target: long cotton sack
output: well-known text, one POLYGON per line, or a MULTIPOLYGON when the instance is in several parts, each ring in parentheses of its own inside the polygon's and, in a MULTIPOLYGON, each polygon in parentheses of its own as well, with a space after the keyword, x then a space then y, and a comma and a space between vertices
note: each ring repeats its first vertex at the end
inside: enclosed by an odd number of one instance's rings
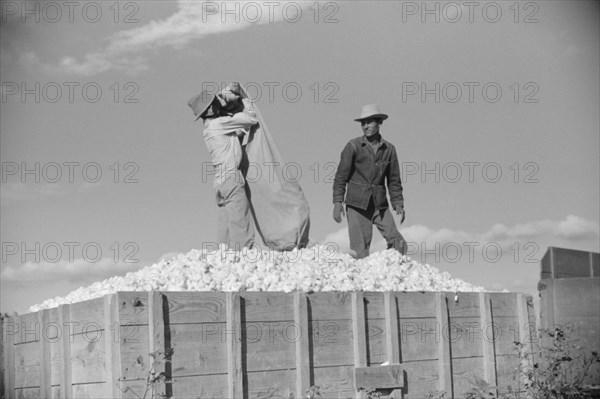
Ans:
POLYGON ((301 248, 305 247, 309 241, 310 213, 308 203, 299 184, 288 177, 284 178, 283 171, 285 164, 277 147, 256 104, 253 106, 259 120, 259 125, 251 132, 246 149, 247 156, 249 162, 247 180, 252 211, 256 228, 264 243, 270 248, 277 250, 290 250, 296 247, 301 248))

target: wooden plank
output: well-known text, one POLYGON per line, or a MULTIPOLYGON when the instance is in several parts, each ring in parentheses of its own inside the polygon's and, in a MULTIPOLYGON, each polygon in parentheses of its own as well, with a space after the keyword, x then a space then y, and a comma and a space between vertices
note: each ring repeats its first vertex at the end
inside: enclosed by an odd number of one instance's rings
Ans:
POLYGON ((311 386, 310 381, 310 363, 309 340, 309 327, 308 306, 306 294, 298 291, 294 293, 294 321, 300 332, 300 336, 296 340, 295 347, 296 357, 296 397, 301 398, 305 395, 306 390, 311 386))
POLYGON ((104 315, 104 298, 96 298, 94 299, 88 300, 71 304, 70 309, 70 319, 74 324, 73 335, 85 331, 94 331, 103 329, 104 315))
MULTIPOLYGON (((151 290, 148 294, 149 319, 148 324, 149 331, 148 335, 149 341, 149 348, 150 356, 149 361, 156 374, 165 373, 166 378, 166 363, 161 360, 166 356, 165 337, 165 329, 163 309, 163 295, 159 292, 151 290)), ((171 392, 170 383, 167 390, 167 383, 161 383, 153 386, 152 397, 160 397, 167 396, 167 391, 171 392)))
POLYGON ((149 360, 149 329, 148 325, 136 325, 134 330, 132 326, 122 325, 120 329, 121 362, 120 369, 122 396, 124 398, 137 398, 142 397, 147 394, 149 388, 146 382, 149 374, 151 365, 149 360))
POLYGON ((5 366, 5 349, 6 343, 4 327, 4 323, 5 319, 4 315, 0 315, 0 338, 1 336, 0 343, 0 396, 4 396, 5 392, 5 379, 6 373, 5 366))
POLYGON ((123 325, 147 325, 149 320, 148 309, 148 296, 141 292, 137 292, 118 292, 118 304, 120 324, 123 325))
POLYGON ((104 297, 104 348, 105 356, 106 384, 104 396, 107 399, 121 399, 122 395, 119 379, 121 375, 121 364, 119 332, 120 332, 119 323, 119 315, 117 301, 117 294, 109 294, 104 297))
POLYGON ((244 292, 240 294, 243 299, 244 305, 244 314, 246 322, 261 321, 289 321, 293 320, 293 315, 291 311, 294 305, 294 299, 293 295, 288 294, 281 292, 244 292))
POLYGON ((242 358, 241 331, 241 299, 238 293, 230 292, 226 292, 226 323, 227 345, 228 367, 228 384, 229 388, 228 393, 228 398, 239 398, 243 397, 243 381, 242 358))
POLYGON ((350 319, 352 314, 351 299, 351 293, 345 292, 318 292, 308 294, 311 306, 312 321, 327 320, 350 319))
POLYGON ((463 398, 467 397, 466 393, 474 387, 475 375, 480 376, 480 371, 483 364, 483 357, 471 357, 469 358, 453 358, 452 370, 453 372, 452 376, 453 390, 453 397, 459 398, 463 398))
MULTIPOLYGON (((51 378, 52 376, 50 343, 48 338, 44 334, 40 334, 39 345, 40 373, 40 396, 46 398, 51 398, 51 387, 52 383, 51 378)), ((38 311, 38 314, 41 331, 44 331, 49 322, 49 311, 46 309, 38 311)))
POLYGON ((396 296, 389 292, 384 292, 384 302, 386 326, 386 345, 387 361, 391 364, 401 363, 400 344, 399 340, 398 321, 399 317, 396 296))
MULTIPOLYGON (((314 379, 313 384, 314 386, 318 386, 322 398, 349 398, 357 395, 354 380, 354 365, 348 365, 344 366, 320 367, 313 368, 314 379)), ((305 398, 308 396, 304 395, 300 398, 305 398)))
POLYGON ((251 355, 246 357, 245 366, 245 370, 247 373, 255 371, 263 371, 277 369, 293 369, 296 365, 295 355, 296 351, 296 342, 300 333, 296 324, 292 321, 283 322, 273 321, 267 322, 259 322, 241 323, 241 336, 245 346, 244 353, 251 355))
POLYGON ((15 389, 33 387, 39 387, 40 383, 40 371, 39 344, 36 342, 29 342, 27 343, 19 344, 14 346, 15 372, 15 380, 14 385, 15 389))
POLYGON ((32 387, 28 388, 16 388, 15 391, 14 396, 13 396, 8 399, 38 399, 42 396, 40 396, 39 387, 32 387))
POLYGON ((73 384, 73 397, 80 399, 95 399, 102 398, 106 395, 107 387, 105 382, 100 383, 84 384, 73 384))
MULTIPOLYGON (((517 294, 517 307, 519 331, 519 340, 523 345, 523 352, 532 355, 532 338, 531 336, 532 332, 530 326, 527 300, 527 296, 524 294, 517 294)), ((521 382, 524 384, 529 382, 527 375, 532 366, 528 359, 524 358, 520 360, 522 369, 524 371, 521 375, 521 382)))
POLYGON ((225 323, 225 315, 226 311, 225 297, 222 292, 164 292, 163 294, 167 299, 169 319, 169 325, 196 323, 225 323))
POLYGON ((493 326, 494 319, 493 321, 491 306, 491 300, 488 294, 481 292, 483 293, 479 293, 480 305, 480 320, 481 328, 484 333, 481 338, 483 361, 483 379, 489 383, 490 385, 497 386, 497 380, 496 359, 495 346, 496 338, 494 335, 496 331, 492 328, 487 328, 487 326, 493 326), (491 336, 488 336, 488 332, 491 332, 491 336))
MULTIPOLYGON (((386 358, 390 365, 393 365, 401 363, 401 349, 398 324, 399 322, 399 313, 397 299, 396 295, 395 295, 390 292, 385 292, 384 295, 385 332, 386 340, 386 358)), ((402 399, 402 391, 397 389, 396 389, 390 393, 390 398, 402 399)), ((403 387, 403 370, 401 370, 402 385, 403 387)))
POLYGON ((439 389, 446 392, 448 396, 453 397, 452 362, 451 346, 449 339, 449 314, 447 297, 445 293, 438 292, 440 293, 436 293, 436 322, 440 326, 441 333, 438 340, 438 353, 439 375, 439 389))
POLYGON ((26 314, 17 316, 13 318, 15 325, 15 332, 17 332, 14 336, 14 344, 16 345, 25 343, 30 342, 37 342, 39 338, 40 332, 40 327, 38 318, 37 313, 28 313, 26 314))
POLYGON ((223 399, 228 399, 228 378, 227 374, 214 374, 212 375, 176 377, 176 381, 173 385, 173 398, 200 398, 223 399))
MULTIPOLYGON (((367 352, 367 356, 366 363, 369 365, 377 365, 382 364, 387 361, 386 338, 386 328, 385 326, 386 320, 382 318, 375 319, 367 318, 368 314, 369 313, 365 312, 365 322, 367 330, 366 334, 367 352)), ((381 305, 383 309, 383 300, 381 305)), ((365 300, 365 307, 367 305, 365 300)), ((381 312, 383 312, 382 308, 381 312)))
POLYGON ((391 364, 393 365, 362 367, 355 367, 355 384, 358 389, 386 389, 393 388, 392 396, 398 388, 402 388, 404 385, 404 380, 403 376, 404 368, 398 364, 391 364))
POLYGON ((3 327, 4 363, 4 394, 5 398, 9 398, 14 397, 15 391, 15 350, 14 346, 15 336, 18 328, 14 317, 9 317, 4 320, 3 327))
POLYGON ((171 361, 171 377, 177 379, 181 376, 188 376, 227 373, 227 357, 225 333, 225 322, 221 323, 179 324, 174 325, 168 324, 171 340, 174 350, 171 361))
MULTIPOLYGON (((352 310, 353 343, 354 363, 355 367, 363 367, 367 366, 367 344, 366 337, 367 335, 365 317, 365 306, 362 292, 352 292, 351 296, 352 310)), ((355 383, 356 398, 361 398, 363 395, 355 383)))
POLYGON ((71 336, 70 353, 71 351, 71 384, 101 383, 106 381, 105 354, 104 337, 104 330, 100 330, 83 334, 75 334, 71 336))
POLYGON ((73 397, 72 392, 72 378, 71 355, 71 344, 70 311, 70 304, 59 305, 59 324, 63 329, 59 347, 59 352, 61 359, 61 377, 60 381, 61 389, 61 394, 64 399, 70 399, 73 397))
POLYGON ((355 367, 360 367, 367 366, 367 350, 366 335, 367 335, 364 311, 364 301, 362 292, 352 292, 352 309, 353 345, 354 361, 355 367))

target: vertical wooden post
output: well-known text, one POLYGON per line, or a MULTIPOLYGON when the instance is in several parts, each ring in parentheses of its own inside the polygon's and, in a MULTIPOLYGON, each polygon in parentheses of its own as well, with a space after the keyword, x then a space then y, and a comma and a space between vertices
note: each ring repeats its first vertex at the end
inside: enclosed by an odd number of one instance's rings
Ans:
MULTIPOLYGON (((351 296, 352 300, 352 315, 353 337, 354 359, 355 367, 362 367, 367 366, 367 353, 366 330, 366 325, 364 313, 364 301, 362 292, 352 292, 351 296)), ((357 398, 362 398, 362 392, 357 392, 357 398)))
POLYGON ((309 340, 309 327, 308 312, 307 297, 305 293, 297 291, 294 294, 294 320, 296 325, 300 332, 300 335, 295 342, 296 362, 296 398, 303 398, 310 387, 310 363, 309 340))
MULTIPOLYGON (((163 356, 166 355, 164 331, 165 330, 163 308, 163 296, 160 292, 154 291, 149 291, 148 296, 149 338, 149 352, 156 356, 150 358, 151 366, 154 366, 154 370, 157 374, 165 372, 165 363, 161 361, 163 356)), ((153 389, 152 398, 159 398, 166 394, 166 382, 163 384, 159 384, 153 389)))
MULTIPOLYGON (((390 292, 384 292, 384 306, 386 335, 386 360, 391 364, 398 364, 401 362, 400 353, 400 344, 398 328, 398 309, 395 296, 390 292)), ((401 398, 403 392, 397 389, 391 392, 390 398, 401 398)))
POLYGON ((72 390, 72 372, 71 349, 71 334, 70 311, 70 304, 59 305, 59 324, 62 329, 62 336, 59 342, 59 356, 61 360, 60 375, 60 394, 62 399, 70 399, 73 397, 72 390))
MULTIPOLYGON (((494 386, 497 386, 497 369, 495 351, 495 345, 496 337, 494 336, 495 330, 493 322, 493 318, 491 304, 491 300, 489 294, 482 292, 479 295, 479 301, 480 321, 482 332, 482 342, 483 364, 483 377, 485 381, 494 386), (489 335, 491 331, 491 336, 489 335)), ((496 390, 493 391, 497 394, 496 390)))
POLYGON ((39 338, 39 350, 40 372, 40 397, 45 398, 52 398, 51 365, 50 341, 44 335, 45 327, 49 322, 49 309, 44 309, 37 312, 40 333, 39 338))
POLYGON ((106 384, 105 399, 122 399, 122 392, 120 388, 121 384, 119 380, 121 377, 120 326, 118 304, 118 294, 109 294, 104 297, 104 334, 105 356, 106 384))
MULTIPOLYGON (((527 296, 523 294, 517 294, 517 308, 519 332, 519 340, 523 345, 522 351, 530 355, 530 360, 533 360, 532 357, 531 335, 527 300, 527 296)), ((526 371, 531 369, 533 363, 530 363, 527 359, 523 358, 520 360, 521 364, 521 369, 526 372, 521 374, 521 383, 525 384, 529 382, 526 371)))
POLYGON ((15 397, 15 360, 14 337, 19 328, 15 317, 8 317, 3 323, 4 354, 4 395, 7 399, 15 397), (10 326, 10 335, 8 329, 10 326))
POLYGON ((439 382, 440 390, 444 391, 452 398, 454 398, 451 354, 450 337, 450 330, 448 308, 446 294, 442 292, 436 292, 436 322, 440 328, 440 334, 438 342, 439 376, 439 382))
POLYGON ((229 385, 228 397, 237 399, 243 397, 243 380, 241 334, 241 299, 238 293, 230 292, 226 292, 226 325, 228 369, 228 387, 229 385))

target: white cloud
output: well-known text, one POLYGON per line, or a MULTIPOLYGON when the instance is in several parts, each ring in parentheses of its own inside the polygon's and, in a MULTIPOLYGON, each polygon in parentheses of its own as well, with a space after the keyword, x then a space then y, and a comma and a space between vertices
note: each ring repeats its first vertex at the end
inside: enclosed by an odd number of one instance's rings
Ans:
POLYGON ((88 284, 96 281, 100 279, 105 279, 116 275, 138 270, 142 265, 139 263, 115 263, 111 258, 104 258, 94 263, 89 260, 80 258, 76 259, 71 262, 62 259, 55 262, 44 261, 40 262, 27 262, 23 264, 15 265, 3 265, 0 275, 1 280, 5 283, 25 283, 58 281, 75 282, 83 284, 88 284))
MULTIPOLYGON (((515 242, 522 242, 522 251, 532 248, 524 246, 528 243, 533 243, 543 253, 546 245, 555 245, 556 240, 566 240, 565 245, 588 241, 597 240, 600 234, 598 222, 589 221, 577 216, 570 215, 561 221, 541 220, 516 225, 509 227, 502 224, 494 224, 488 231, 481 233, 443 228, 434 230, 424 225, 413 225, 401 228, 400 231, 409 244, 409 250, 433 250, 437 247, 443 247, 447 244, 456 244, 461 247, 469 247, 464 243, 477 243, 468 245, 480 248, 485 245, 492 244, 502 249, 506 255, 513 254, 515 242)), ((325 242, 336 242, 342 251, 349 252, 348 228, 345 227, 337 231, 329 234, 325 238, 325 242)), ((374 228, 371 252, 377 251, 386 248, 385 241, 374 228)))
MULTIPOLYGON (((141 51, 163 47, 171 47, 177 49, 183 49, 190 41, 203 38, 209 35, 225 33, 245 29, 254 25, 277 22, 283 19, 284 14, 281 10, 286 6, 278 1, 278 8, 273 8, 273 2, 270 6, 265 2, 253 2, 253 4, 260 7, 260 18, 255 17, 259 15, 255 9, 244 12, 245 3, 233 2, 228 6, 233 10, 234 6, 240 8, 233 15, 222 13, 221 7, 225 7, 226 2, 196 1, 179 0, 178 5, 178 10, 167 18, 157 21, 152 21, 140 27, 119 32, 110 37, 106 46, 93 52, 86 54, 80 62, 72 56, 64 57, 60 63, 60 68, 68 72, 84 75, 91 75, 112 69, 123 70, 127 72, 134 73, 147 69, 146 60, 141 56, 131 56, 141 51)), ((302 7, 310 6, 311 2, 289 2, 302 7)))

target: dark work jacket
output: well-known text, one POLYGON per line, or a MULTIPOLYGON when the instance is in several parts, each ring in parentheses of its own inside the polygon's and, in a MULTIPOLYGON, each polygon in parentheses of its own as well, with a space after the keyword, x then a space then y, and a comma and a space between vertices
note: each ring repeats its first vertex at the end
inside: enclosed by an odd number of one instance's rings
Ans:
POLYGON ((381 144, 375 154, 365 136, 363 136, 350 140, 341 153, 341 157, 333 183, 333 202, 344 202, 348 205, 366 210, 372 196, 376 209, 385 209, 389 207, 386 195, 386 182, 390 195, 390 199, 394 209, 399 205, 402 209, 404 204, 399 164, 395 148, 392 144, 382 138, 380 140, 381 144))

